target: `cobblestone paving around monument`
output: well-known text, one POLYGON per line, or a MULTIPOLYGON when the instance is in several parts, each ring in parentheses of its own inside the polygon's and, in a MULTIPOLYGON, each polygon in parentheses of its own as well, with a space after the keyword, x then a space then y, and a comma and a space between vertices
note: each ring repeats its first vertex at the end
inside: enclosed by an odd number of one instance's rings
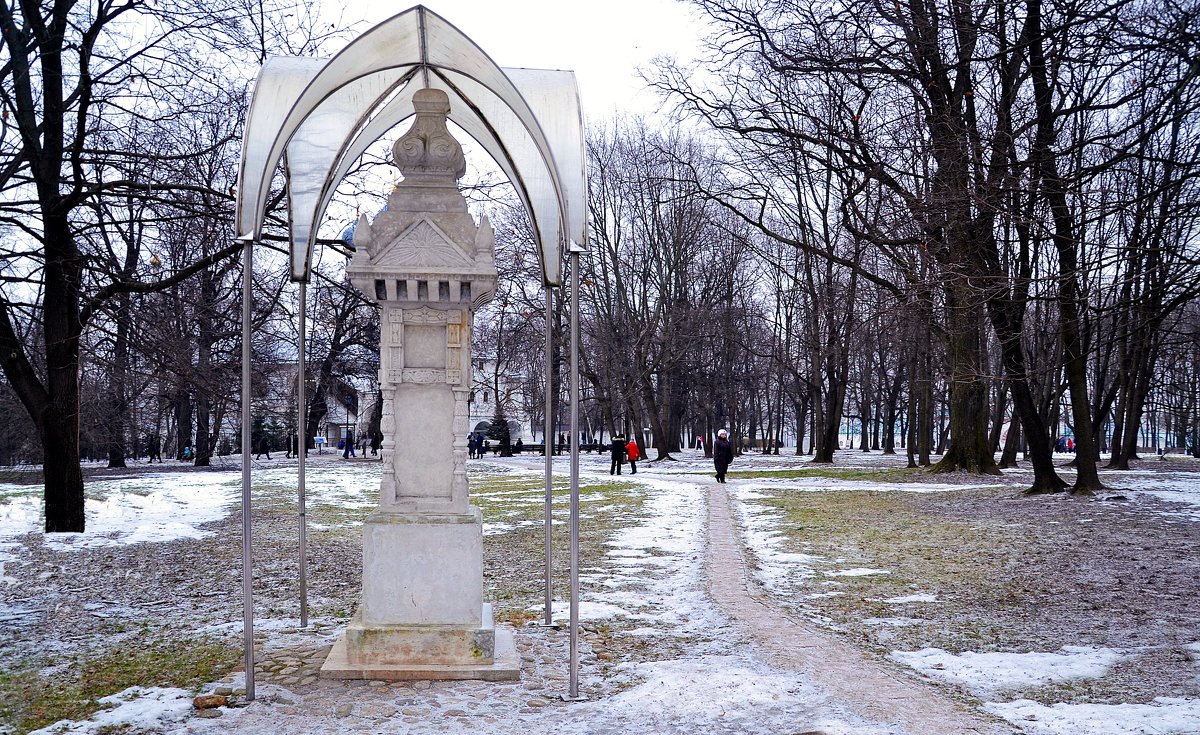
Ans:
MULTIPOLYGON (((310 642, 261 652, 256 663, 256 701, 248 704, 244 699, 244 677, 239 673, 218 684, 214 691, 231 694, 232 708, 212 711, 186 724, 186 732, 223 732, 225 723, 209 721, 223 717, 225 712, 236 713, 238 732, 406 732, 418 724, 423 731, 460 731, 466 728, 490 730, 498 726, 535 718, 540 722, 555 718, 556 709, 565 716, 570 705, 562 699, 569 683, 563 666, 569 655, 567 630, 530 625, 518 630, 516 641, 522 662, 521 680, 515 682, 441 681, 402 682, 321 680, 317 675, 331 646, 325 640, 332 626, 313 626, 310 642)), ((594 656, 586 645, 580 648, 585 675, 593 675, 594 656)), ((279 631, 293 637, 305 635, 305 631, 295 629, 279 631)))

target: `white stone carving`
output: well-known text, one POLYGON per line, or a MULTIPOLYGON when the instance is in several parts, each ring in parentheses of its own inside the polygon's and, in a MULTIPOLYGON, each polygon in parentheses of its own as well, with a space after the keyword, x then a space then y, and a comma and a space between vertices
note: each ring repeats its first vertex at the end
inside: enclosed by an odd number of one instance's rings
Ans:
POLYGON ((474 265, 474 259, 460 248, 432 222, 424 218, 413 225, 401 235, 394 245, 381 252, 375 259, 375 264, 386 267, 419 269, 457 267, 464 268, 474 265))
POLYGON ((446 382, 446 371, 434 369, 414 368, 400 370, 401 380, 398 382, 420 384, 433 384, 446 382))

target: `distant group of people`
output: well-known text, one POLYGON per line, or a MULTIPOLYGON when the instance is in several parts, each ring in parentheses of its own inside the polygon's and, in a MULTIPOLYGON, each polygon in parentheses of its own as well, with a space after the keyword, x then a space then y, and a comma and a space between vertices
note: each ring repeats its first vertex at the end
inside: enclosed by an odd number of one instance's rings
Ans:
POLYGON ((377 456, 381 443, 381 438, 373 435, 369 438, 365 435, 360 435, 356 438, 352 430, 347 430, 346 437, 338 442, 337 446, 342 452, 343 459, 360 456, 367 457, 369 451, 371 456, 377 456))
POLYGON ((482 458, 486 452, 491 448, 489 442, 485 437, 482 432, 475 432, 469 436, 468 443, 469 457, 473 459, 482 458))
MULTIPOLYGON (((610 475, 618 475, 622 474, 624 464, 628 461, 631 474, 637 474, 637 462, 644 457, 635 437, 627 439, 623 434, 613 435, 610 447, 610 475)), ((716 478, 719 483, 725 483, 727 471, 734 458, 733 446, 730 441, 728 431, 722 428, 718 433, 712 449, 716 478)), ((696 441, 697 448, 702 451, 704 446, 702 437, 698 437, 696 441)))
POLYGON ((641 457, 641 452, 635 438, 626 439, 622 434, 613 436, 610 449, 611 453, 610 475, 622 475, 622 468, 625 461, 629 462, 631 474, 637 474, 637 462, 641 457))
POLYGON ((1075 444, 1072 437, 1059 437, 1056 442, 1055 451, 1061 453, 1075 453, 1075 444))
MULTIPOLYGON (((622 433, 613 435, 609 445, 610 461, 610 475, 622 475, 627 462, 631 474, 637 474, 637 463, 645 459, 644 454, 635 437, 626 438, 622 433)), ((712 446, 712 454, 717 481, 725 484, 728 468, 734 458, 734 448, 729 438, 729 432, 725 429, 721 429, 717 433, 712 446)), ((473 432, 468 437, 468 454, 471 459, 482 458, 492 447, 482 432, 473 432)), ((695 438, 695 446, 700 451, 705 450, 704 438, 700 436, 695 438)), ((520 453, 523 448, 523 440, 519 437, 513 447, 514 453, 520 453)), ((565 447, 567 438, 564 433, 556 437, 560 446, 565 447)))

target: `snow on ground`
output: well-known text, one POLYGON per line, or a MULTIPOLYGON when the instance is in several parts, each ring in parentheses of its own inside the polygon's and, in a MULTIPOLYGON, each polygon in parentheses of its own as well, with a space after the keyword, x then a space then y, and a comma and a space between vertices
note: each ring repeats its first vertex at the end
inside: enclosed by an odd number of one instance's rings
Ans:
POLYGON ((1039 652, 1017 653, 993 652, 952 654, 940 649, 928 648, 910 652, 894 651, 889 657, 926 675, 949 683, 961 685, 983 699, 994 697, 1005 690, 1044 684, 1102 677, 1125 654, 1111 649, 1065 646, 1060 651, 1052 653, 1039 652))
MULTIPOLYGON (((1156 498, 1182 506, 1183 510, 1169 511, 1161 511, 1185 521, 1200 521, 1200 483, 1196 483, 1196 473, 1156 472, 1152 471, 1146 472, 1131 471, 1118 473, 1102 473, 1102 480, 1116 491, 1120 491, 1136 499, 1142 495, 1156 498)), ((1172 460, 1168 466, 1175 465, 1178 460, 1172 460)))
POLYGON ((914 595, 901 596, 884 599, 883 602, 891 604, 930 603, 938 602, 938 595, 929 593, 919 593, 914 595))
MULTIPOLYGON (((230 505, 240 497, 240 478, 227 473, 184 472, 170 473, 163 472, 93 480, 88 483, 88 500, 85 506, 86 532, 54 534, 43 541, 47 547, 59 551, 166 541, 183 538, 200 538, 212 534, 197 527, 224 517, 230 505)), ((16 537, 38 530, 42 524, 42 499, 39 487, 0 484, 0 497, 7 501, 0 505, 0 542, 9 542, 16 537)))
MULTIPOLYGON (((647 495, 638 523, 613 533, 605 560, 584 560, 581 618, 591 621, 626 618, 638 625, 619 633, 636 637, 668 636, 688 641, 686 653, 674 659, 618 665, 616 679, 624 683, 620 693, 567 707, 507 714, 499 708, 486 721, 472 722, 472 730, 483 733, 619 733, 633 731, 744 733, 750 735, 791 731, 800 725, 829 735, 883 735, 895 730, 866 723, 841 709, 799 673, 779 671, 755 658, 736 627, 715 608, 704 591, 705 488, 711 483, 710 465, 697 453, 685 454, 682 461, 645 464, 636 476, 621 476, 647 495)), ((207 533, 198 527, 235 509, 240 496, 240 477, 221 472, 141 475, 89 483, 88 533, 50 542, 57 548, 149 543, 207 533)), ((1056 653, 971 653, 954 655, 934 649, 894 653, 893 658, 932 676, 968 687, 990 697, 1008 687, 1102 675, 1122 654, 1108 649, 1065 647, 1056 653)), ((794 581, 815 575, 818 567, 836 567, 839 562, 783 549, 779 525, 784 518, 760 503, 763 489, 805 492, 835 489, 935 492, 965 485, 863 483, 824 478, 730 480, 729 490, 759 568, 756 573, 770 592, 787 600, 794 581)), ((1153 704, 1043 705, 1026 700, 988 703, 984 708, 1035 735, 1131 735, 1143 733, 1200 733, 1200 701, 1159 698, 1153 704)), ((113 707, 82 723, 60 723, 45 732, 93 733, 125 726, 188 733, 254 733, 278 704, 303 702, 303 696, 270 685, 259 688, 260 701, 243 709, 227 709, 219 720, 189 720, 172 726, 188 713, 190 695, 180 691, 135 688, 109 697, 113 707)), ((370 465, 327 463, 310 466, 310 501, 367 508, 375 503, 377 477, 368 471, 370 465)), ((6 553, 16 553, 12 539, 38 531, 40 492, 16 485, 0 485, 0 584, 6 553)), ((1200 519, 1200 491, 1184 478, 1146 477, 1140 491, 1195 504, 1200 519)), ((541 457, 473 463, 472 472, 540 472, 541 457)), ((738 460, 733 469, 794 469, 808 458, 749 455, 738 460)), ((311 716, 295 735, 345 731, 345 723, 332 713, 311 716)), ((414 724, 375 720, 374 732, 445 732, 447 721, 414 724)), ((870 466, 897 462, 878 454, 838 453, 839 463, 870 466)), ((275 467, 255 473, 256 481, 285 483, 294 478, 295 469, 275 467)), ((584 458, 584 475, 607 479, 607 459, 602 454, 584 458)), ((899 606, 938 601, 932 594, 905 595, 884 601, 899 606)), ((268 633, 268 646, 280 645, 287 633, 273 629, 268 620, 256 626, 268 633)), ((887 573, 876 569, 821 569, 826 576, 887 573)), ((875 618, 874 625, 907 625, 919 622, 915 617, 875 618)), ((498 702, 530 695, 510 687, 494 691, 498 702)), ((566 458, 555 458, 555 473, 566 474, 566 458)), ((488 533, 505 533, 505 524, 495 523, 488 533)), ((566 617, 565 605, 555 605, 555 617, 566 617)), ((348 690, 347 697, 370 691, 366 687, 348 690)), ((453 702, 453 689, 436 691, 453 702)), ((539 502, 536 491, 528 493, 529 502, 539 502)), ((1200 659, 1200 642, 1191 647, 1200 659)))
POLYGON ((90 720, 79 722, 64 720, 33 732, 29 735, 100 735, 104 733, 154 730, 184 720, 192 711, 192 695, 184 690, 176 688, 142 687, 136 686, 97 700, 107 707, 94 715, 90 720))
POLYGON ((869 568, 858 567, 842 570, 827 571, 822 574, 828 577, 855 577, 888 574, 888 570, 869 568))
POLYGON ((785 538, 778 530, 778 524, 784 520, 783 514, 769 507, 752 502, 764 497, 762 493, 751 488, 743 488, 740 482, 735 482, 731 490, 740 502, 736 506, 738 520, 748 547, 754 551, 758 562, 755 572, 757 579, 770 592, 785 595, 790 594, 799 581, 814 576, 814 566, 824 561, 821 557, 804 553, 783 551, 782 546, 785 538))
POLYGON ((1147 735, 1155 734, 1174 735, 1194 735, 1200 732, 1200 700, 1159 697, 1149 704, 1067 704, 1059 703, 1049 706, 1028 700, 1019 700, 1007 703, 987 703, 984 709, 1022 727, 1022 731, 1031 735, 1147 735))

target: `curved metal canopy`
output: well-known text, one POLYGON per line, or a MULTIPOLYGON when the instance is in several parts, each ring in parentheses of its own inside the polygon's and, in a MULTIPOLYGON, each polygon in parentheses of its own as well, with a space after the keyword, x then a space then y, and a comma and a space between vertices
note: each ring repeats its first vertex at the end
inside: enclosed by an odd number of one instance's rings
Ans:
POLYGON ((240 238, 259 238, 269 187, 278 161, 284 156, 287 173, 292 279, 307 281, 316 229, 339 182, 368 146, 412 114, 411 96, 422 87, 435 87, 446 91, 452 103, 449 117, 492 155, 514 185, 534 225, 546 284, 558 285, 562 251, 568 239, 583 243, 586 229, 586 176, 583 153, 583 126, 577 85, 572 71, 502 69, 457 28, 422 6, 416 6, 372 28, 331 59, 270 58, 260 71, 250 109, 240 163, 236 223, 240 238))

